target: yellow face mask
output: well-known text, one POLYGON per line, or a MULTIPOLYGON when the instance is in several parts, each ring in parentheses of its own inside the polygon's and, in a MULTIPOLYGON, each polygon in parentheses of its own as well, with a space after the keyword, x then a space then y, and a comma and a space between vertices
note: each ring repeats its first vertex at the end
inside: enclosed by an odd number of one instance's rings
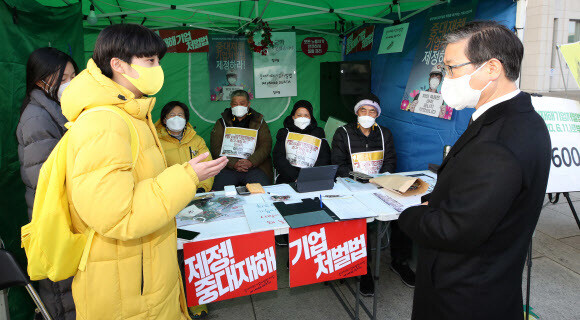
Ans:
POLYGON ((160 91, 163 85, 164 81, 164 74, 161 66, 157 66, 148 68, 133 64, 130 66, 137 71, 139 75, 139 78, 134 78, 126 74, 122 75, 127 79, 139 90, 144 94, 149 95, 153 95, 160 91))

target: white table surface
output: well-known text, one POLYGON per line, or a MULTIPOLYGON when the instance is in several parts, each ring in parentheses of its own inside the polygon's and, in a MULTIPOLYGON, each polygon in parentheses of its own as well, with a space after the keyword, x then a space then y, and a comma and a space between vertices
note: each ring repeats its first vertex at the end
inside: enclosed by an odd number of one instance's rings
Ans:
MULTIPOLYGON (((193 231, 200 233, 195 239, 190 241, 178 239, 178 249, 182 249, 184 243, 206 240, 252 233, 245 216, 235 218, 220 220, 212 222, 192 224, 178 227, 179 229, 193 231)), ((328 190, 308 193, 297 193, 293 195, 301 199, 312 198, 316 198, 320 196, 340 194, 341 195, 350 195, 363 193, 384 192, 388 191, 370 190, 355 192, 350 191, 341 181, 337 182, 332 190, 328 190)), ((376 217, 367 218, 367 223, 377 220, 380 221, 390 221, 398 219, 400 213, 395 210, 385 203, 376 217)), ((402 175, 421 173, 429 176, 435 178, 436 174, 426 170, 424 171, 403 172, 395 174, 404 174, 402 175)), ((419 196, 405 197, 405 202, 410 202, 414 205, 420 205, 420 194, 419 196)), ((257 200, 257 197, 262 197, 261 193, 247 196, 238 196, 250 201, 257 200)), ((274 229, 275 235, 289 234, 289 228, 274 229)), ((389 192, 389 196, 396 199, 404 199, 402 197, 389 192)), ((211 192, 218 196, 222 196, 226 193, 221 192, 211 192)), ((265 186, 264 189, 268 192, 269 189, 275 189, 265 186)))

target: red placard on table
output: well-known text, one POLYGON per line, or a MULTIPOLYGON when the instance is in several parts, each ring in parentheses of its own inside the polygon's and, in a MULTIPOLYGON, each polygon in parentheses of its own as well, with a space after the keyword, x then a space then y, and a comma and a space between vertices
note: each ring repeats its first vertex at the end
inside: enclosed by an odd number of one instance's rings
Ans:
POLYGON ((307 37, 302 41, 301 45, 301 49, 303 53, 312 58, 317 55, 323 55, 327 52, 328 48, 328 43, 326 39, 322 37, 307 37))
POLYGON ((277 279, 274 236, 274 231, 263 232, 189 243, 184 245, 184 256, 186 275, 186 284, 188 305, 192 306, 244 296, 277 289, 277 279))
POLYGON ((208 52, 209 50, 208 30, 158 30, 160 37, 163 39, 167 46, 167 52, 179 53, 200 52, 208 52))
POLYGON ((367 273, 366 224, 366 219, 358 219, 324 224, 294 229, 290 229, 289 237, 290 287, 295 287, 315 283, 362 275, 367 273))
POLYGON ((369 51, 372 49, 374 33, 374 25, 370 25, 372 26, 363 27, 356 30, 351 33, 347 36, 346 43, 346 54, 348 54, 363 51, 369 51))

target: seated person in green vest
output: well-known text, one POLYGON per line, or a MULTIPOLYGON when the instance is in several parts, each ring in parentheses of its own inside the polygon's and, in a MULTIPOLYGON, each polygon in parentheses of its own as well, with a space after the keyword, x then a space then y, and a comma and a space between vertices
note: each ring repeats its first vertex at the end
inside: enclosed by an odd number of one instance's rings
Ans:
POLYGON ((276 183, 288 183, 296 181, 301 168, 317 166, 329 165, 331 153, 329 144, 326 139, 324 130, 317 125, 317 121, 313 116, 313 108, 311 103, 305 100, 301 100, 295 103, 291 113, 284 121, 284 127, 278 131, 273 152, 273 158, 274 166, 277 171, 276 183))
MULTIPOLYGON (((190 114, 189 109, 184 103, 177 101, 170 101, 162 109, 159 120, 155 124, 158 136, 165 154, 168 168, 176 164, 181 164, 189 161, 195 157, 209 151, 203 138, 197 134, 197 133, 189 122, 190 114)), ((212 189, 214 178, 211 177, 203 181, 198 185, 197 193, 201 193, 208 192, 212 189)), ((212 156, 208 156, 203 162, 212 160, 212 156)))
MULTIPOLYGON (((393 141, 393 137, 390 130, 377 124, 375 120, 381 114, 380 100, 374 94, 369 94, 360 98, 353 110, 358 117, 356 123, 348 124, 337 129, 333 138, 331 163, 339 166, 337 175, 341 177, 348 177, 351 170, 367 174, 394 173, 396 166, 396 154, 393 141)), ((414 287, 415 275, 408 265, 408 261, 411 257, 412 251, 412 241, 400 231, 395 220, 391 225, 391 269, 400 276, 402 280, 407 286, 414 287)), ((368 268, 367 275, 361 277, 360 291, 363 296, 374 296, 374 285, 370 269, 368 268)), ((369 253, 369 263, 371 257, 369 253)), ((367 249, 371 247, 367 245, 367 249)))
POLYGON ((215 178, 213 188, 217 191, 223 190, 226 185, 244 186, 248 183, 259 183, 263 185, 270 185, 273 180, 273 173, 271 156, 272 140, 270 132, 263 115, 250 108, 250 96, 245 90, 237 90, 231 93, 230 108, 225 108, 221 118, 217 120, 211 133, 211 153, 214 158, 224 155, 228 157, 228 165, 215 178))

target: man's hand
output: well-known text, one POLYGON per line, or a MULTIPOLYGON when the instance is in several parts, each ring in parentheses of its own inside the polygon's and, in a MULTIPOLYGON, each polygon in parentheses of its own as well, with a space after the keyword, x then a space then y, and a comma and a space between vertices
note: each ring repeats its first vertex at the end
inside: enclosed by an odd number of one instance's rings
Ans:
POLYGON ((422 205, 428 206, 429 202, 427 201, 421 204, 422 205))
POLYGON ((221 157, 211 161, 203 162, 209 155, 208 151, 190 160, 189 163, 197 175, 199 181, 203 181, 218 174, 226 165, 228 161, 226 157, 221 157))
POLYGON ((242 172, 247 172, 250 168, 251 170, 252 165, 251 161, 250 161, 246 159, 241 159, 236 163, 240 163, 239 164, 244 171, 242 172))
POLYGON ((234 165, 234 169, 238 172, 245 172, 249 171, 243 165, 243 159, 239 159, 234 165))

